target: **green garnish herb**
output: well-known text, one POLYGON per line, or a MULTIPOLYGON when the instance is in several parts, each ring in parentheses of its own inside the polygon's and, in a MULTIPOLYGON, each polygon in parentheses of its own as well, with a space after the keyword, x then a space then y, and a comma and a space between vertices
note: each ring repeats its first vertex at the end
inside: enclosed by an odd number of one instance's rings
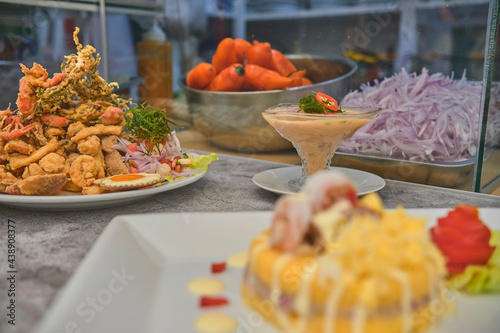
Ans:
MULTIPOLYGON (((307 113, 318 114, 324 114, 333 111, 323 106, 316 98, 316 92, 313 91, 313 93, 303 95, 299 102, 299 108, 305 112, 307 113)), ((342 111, 339 104, 339 110, 335 112, 343 112, 343 109, 342 111)))
POLYGON ((135 139, 146 142, 147 155, 151 155, 155 149, 160 155, 161 149, 160 145, 166 141, 171 133, 170 124, 177 126, 179 126, 167 118, 168 115, 165 109, 157 109, 144 103, 142 104, 131 108, 125 112, 125 119, 126 123, 124 127, 125 131, 128 131, 135 139))

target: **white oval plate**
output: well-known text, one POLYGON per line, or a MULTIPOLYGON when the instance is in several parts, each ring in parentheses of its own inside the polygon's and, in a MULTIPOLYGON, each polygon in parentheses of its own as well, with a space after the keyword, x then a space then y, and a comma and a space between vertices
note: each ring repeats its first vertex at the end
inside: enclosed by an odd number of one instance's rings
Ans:
POLYGON ((154 195, 158 193, 168 191, 188 185, 204 177, 207 172, 207 170, 191 177, 181 179, 170 183, 166 183, 162 185, 144 189, 109 193, 93 195, 82 195, 78 193, 67 191, 59 191, 56 195, 50 196, 30 196, 16 195, 0 194, 0 204, 20 208, 35 210, 45 210, 60 211, 79 210, 93 208, 99 208, 117 206, 141 200, 154 195))
MULTIPOLYGON (((254 184, 266 190, 279 194, 287 194, 294 193, 289 189, 288 184, 290 180, 299 178, 301 173, 301 166, 290 166, 292 167, 287 167, 268 170, 258 173, 252 178, 254 184)), ((359 195, 363 195, 369 193, 378 191, 385 187, 386 183, 384 179, 371 173, 354 169, 338 167, 331 167, 331 170, 340 171, 346 175, 356 187, 359 195)))

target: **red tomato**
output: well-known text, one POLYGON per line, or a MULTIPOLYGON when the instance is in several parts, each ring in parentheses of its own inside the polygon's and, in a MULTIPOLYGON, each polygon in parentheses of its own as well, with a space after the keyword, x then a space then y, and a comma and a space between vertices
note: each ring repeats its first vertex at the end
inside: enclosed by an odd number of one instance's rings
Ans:
POLYGON ((463 271, 467 265, 481 265, 486 264, 496 248, 489 245, 489 240, 491 236, 491 232, 487 226, 479 219, 479 213, 477 207, 464 205, 460 205, 448 212, 447 216, 438 219, 438 224, 430 230, 432 239, 447 259, 447 269, 453 273, 458 273, 463 271))
POLYGON ((315 95, 316 100, 325 107, 333 111, 338 111, 338 105, 337 101, 333 98, 323 93, 319 92, 315 95))

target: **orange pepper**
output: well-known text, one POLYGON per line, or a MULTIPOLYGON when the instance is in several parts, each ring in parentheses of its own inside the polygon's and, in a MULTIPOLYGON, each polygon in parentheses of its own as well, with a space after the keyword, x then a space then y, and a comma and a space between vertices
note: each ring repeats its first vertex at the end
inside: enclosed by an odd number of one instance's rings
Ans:
POLYGON ((233 64, 237 62, 237 57, 235 45, 234 40, 228 37, 221 41, 218 45, 215 53, 212 58, 212 64, 216 71, 216 73, 220 73, 224 69, 233 64))
POLYGON ((303 85, 302 80, 305 76, 306 72, 306 70, 299 70, 293 72, 286 76, 294 79, 294 81, 291 87, 296 87, 301 86, 303 85))
POLYGON ((313 83, 310 79, 306 77, 302 77, 301 80, 301 85, 304 86, 313 84, 313 83))
POLYGON ((240 64, 236 63, 231 65, 220 72, 212 81, 205 90, 212 91, 240 91, 242 85, 245 79, 246 71, 245 67, 240 64))
POLYGON ((253 47, 249 48, 246 54, 246 60, 247 64, 252 64, 257 65, 263 67, 267 69, 271 69, 272 63, 272 51, 270 43, 264 42, 266 43, 261 43, 257 41, 253 41, 253 47))
POLYGON ((258 90, 266 90, 283 89, 289 87, 294 83, 294 79, 289 77, 282 76, 278 72, 253 64, 247 64, 245 68, 245 79, 249 85, 254 87, 258 90))
POLYGON ((288 76, 292 73, 296 72, 298 70, 295 66, 284 54, 279 51, 272 49, 272 64, 270 68, 276 71, 282 75, 283 76, 288 76))
POLYGON ((237 57, 237 62, 239 63, 243 63, 244 61, 244 53, 245 55, 245 59, 248 52, 248 51, 252 46, 252 44, 244 39, 239 38, 235 38, 234 41, 237 57))
POLYGON ((189 71, 186 78, 186 83, 188 87, 195 89, 203 89, 208 86, 208 84, 216 77, 216 72, 212 64, 206 62, 202 62, 189 71))

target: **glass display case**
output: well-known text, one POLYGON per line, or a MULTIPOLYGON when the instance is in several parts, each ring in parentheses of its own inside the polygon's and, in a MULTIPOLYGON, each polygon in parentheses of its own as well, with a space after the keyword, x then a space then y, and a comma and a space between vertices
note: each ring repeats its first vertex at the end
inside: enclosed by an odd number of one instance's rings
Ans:
POLYGON ((218 41, 224 35, 251 40, 267 41, 282 52, 345 57, 357 62, 357 69, 351 79, 351 89, 360 92, 347 101, 374 99, 384 107, 398 111, 379 120, 377 126, 360 134, 341 147, 333 159, 333 165, 356 168, 376 173, 386 178, 490 193, 499 186, 500 165, 498 141, 500 137, 499 58, 497 50, 498 2, 485 0, 460 1, 424 0, 379 1, 375 0, 343 1, 247 1, 212 1, 207 10, 218 33, 218 41), (422 100, 423 92, 426 87, 431 95, 422 100), (385 125, 389 135, 382 135, 385 125), (437 80, 441 80, 433 92, 437 80))
MULTIPOLYGON (((385 178, 490 193, 500 186, 500 79, 498 43, 499 7, 497 0, 328 0, 259 1, 255 0, 169 0, 134 3, 117 1, 2 1, 0 66, 1 84, 0 109, 15 101, 20 75, 19 62, 39 61, 51 72, 56 71, 64 54, 73 53, 71 35, 74 26, 80 26, 83 38, 94 45, 102 55, 102 75, 126 88, 139 84, 135 51, 141 35, 152 23, 152 17, 162 16, 161 25, 172 43, 172 66, 175 97, 173 115, 186 121, 186 128, 200 129, 194 121, 182 86, 187 72, 200 62, 210 62, 220 41, 227 37, 270 43, 273 48, 287 55, 302 55, 342 59, 355 65, 349 70, 349 88, 335 96, 340 101, 362 103, 378 103, 389 112, 377 119, 379 127, 364 132, 364 137, 355 137, 339 149, 333 160, 333 165, 360 169, 375 173, 385 178)), ((260 140, 249 151, 256 154, 265 151, 266 140, 260 140)), ((239 122, 227 131, 238 131, 239 122)), ((236 146, 233 151, 249 152, 236 146)), ((317 89, 317 82, 313 82, 311 90, 317 89)), ((260 111, 251 117, 261 118, 260 111)), ((250 115, 244 121, 252 122, 250 115)))

